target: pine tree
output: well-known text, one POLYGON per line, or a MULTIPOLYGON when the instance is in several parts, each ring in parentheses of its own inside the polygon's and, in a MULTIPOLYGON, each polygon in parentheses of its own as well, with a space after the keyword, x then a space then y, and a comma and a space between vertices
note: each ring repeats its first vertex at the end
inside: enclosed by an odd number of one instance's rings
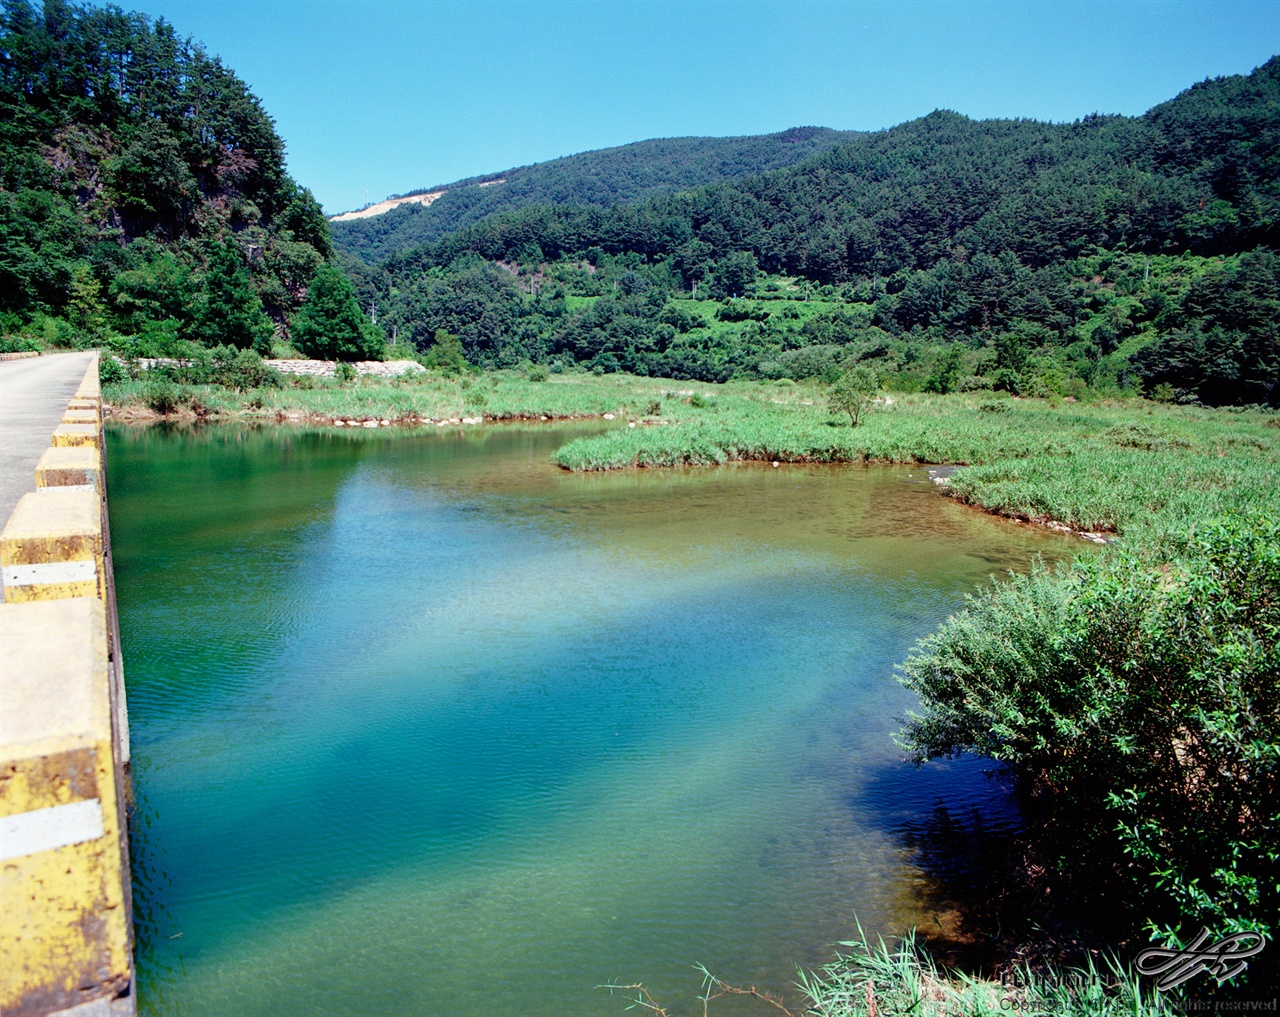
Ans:
POLYGON ((204 294, 197 311, 193 332, 197 340, 210 347, 225 345, 241 348, 252 348, 261 353, 269 353, 274 327, 263 311, 261 301, 253 289, 247 267, 234 240, 229 238, 212 250, 204 287, 204 294))
POLYGON ((423 358, 423 363, 428 368, 438 370, 447 375, 455 375, 465 372, 469 367, 460 338, 441 328, 435 332, 434 343, 423 358))
POLYGON ((67 313, 72 323, 85 337, 94 338, 100 336, 106 325, 105 309, 100 298, 101 287, 90 266, 84 262, 75 267, 69 291, 67 313))
POLYGON ((300 350, 309 356, 321 359, 347 361, 382 358, 384 347, 377 330, 367 322, 359 307, 353 286, 340 268, 330 264, 322 264, 311 279, 304 301, 291 320, 291 337, 300 350))

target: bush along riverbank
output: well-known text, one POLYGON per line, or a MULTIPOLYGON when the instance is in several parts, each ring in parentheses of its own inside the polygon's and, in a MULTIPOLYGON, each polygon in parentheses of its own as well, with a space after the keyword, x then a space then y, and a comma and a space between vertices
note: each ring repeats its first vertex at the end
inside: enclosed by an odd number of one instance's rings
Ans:
MULTIPOLYGON (((1280 417, 1263 409, 1211 409, 1134 399, 1085 402, 979 393, 877 395, 852 426, 820 382, 689 383, 616 374, 430 371, 400 378, 286 378, 239 354, 204 366, 116 377, 103 390, 116 418, 400 424, 599 418, 608 430, 562 446, 553 458, 566 471, 683 467, 738 461, 952 464, 942 489, 958 500, 1004 516, 1094 535, 1118 546, 1051 570, 1042 567, 982 591, 909 656, 899 677, 921 700, 898 737, 917 763, 964 752, 986 757, 1009 776, 1024 807, 1027 827, 967 910, 967 938, 988 942, 972 970, 1009 976, 1030 965, 1054 985, 1063 967, 1109 956, 1076 986, 1072 1013, 1161 1012, 1180 999, 1231 1002, 1271 991, 1279 965, 1264 956, 1221 985, 1206 976, 1154 1001, 1134 979, 1133 958, 1152 941, 1185 945, 1204 927, 1212 937, 1272 933, 1280 905, 1280 523, 1280 417)), ((976 1013, 1021 997, 939 977, 922 955, 881 951, 878 995, 829 993, 818 1013, 976 1013), (935 982, 929 1011, 893 1003, 935 982)))

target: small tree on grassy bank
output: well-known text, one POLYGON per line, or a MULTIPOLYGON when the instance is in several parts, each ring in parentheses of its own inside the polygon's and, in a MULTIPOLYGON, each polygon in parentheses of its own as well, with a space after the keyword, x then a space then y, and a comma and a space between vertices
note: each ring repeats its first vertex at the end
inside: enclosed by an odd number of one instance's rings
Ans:
POLYGON ((422 359, 423 364, 430 369, 439 370, 442 374, 451 375, 464 373, 471 367, 466 359, 463 347, 459 338, 442 328, 435 332, 434 342, 422 359))
POLYGON ((860 415, 871 402, 879 388, 879 383, 876 373, 870 368, 863 366, 857 366, 843 372, 833 384, 829 396, 829 403, 832 411, 846 413, 849 417, 852 428, 857 426, 860 415))
POLYGON ((346 361, 383 359, 385 342, 378 327, 366 320, 359 307, 353 286, 342 271, 334 265, 324 264, 318 268, 309 285, 305 300, 291 321, 291 337, 303 353, 319 359, 346 361))

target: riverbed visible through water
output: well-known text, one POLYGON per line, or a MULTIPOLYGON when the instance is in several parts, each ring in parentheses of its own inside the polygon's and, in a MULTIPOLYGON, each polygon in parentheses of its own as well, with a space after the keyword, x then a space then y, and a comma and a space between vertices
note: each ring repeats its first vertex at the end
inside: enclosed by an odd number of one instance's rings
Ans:
POLYGON ((762 465, 571 475, 550 464, 552 450, 595 425, 483 428, 417 435, 236 428, 110 430, 108 441, 111 520, 128 688, 137 812, 132 837, 141 1012, 160 1015, 425 1015, 473 1017, 623 1014, 626 1001, 597 986, 641 981, 674 1014, 693 1013, 699 962, 726 981, 774 990, 795 1001, 795 968, 821 965, 858 927, 886 935, 929 920, 929 882, 903 833, 936 810, 980 815, 988 830, 1017 822, 1002 786, 969 760, 912 768, 890 737, 912 702, 892 668, 990 575, 1073 550, 1066 539, 988 517, 943 498, 920 468, 762 465))

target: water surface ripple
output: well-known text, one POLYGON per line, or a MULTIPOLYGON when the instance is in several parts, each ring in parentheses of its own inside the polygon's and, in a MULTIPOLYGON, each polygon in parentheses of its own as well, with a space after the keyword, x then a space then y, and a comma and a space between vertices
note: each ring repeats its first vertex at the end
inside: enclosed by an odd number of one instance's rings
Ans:
POLYGON ((143 1012, 168 1015, 357 1014, 501 1015, 622 1013, 598 984, 642 980, 678 1014, 697 988, 696 961, 727 979, 788 993, 796 965, 820 965, 856 925, 890 933, 922 919, 921 880, 900 832, 936 806, 984 810, 993 823, 1012 821, 999 789, 964 762, 917 772, 900 760, 889 736, 911 701, 893 679, 892 664, 991 574, 1064 549, 1063 541, 981 516, 943 500, 917 469, 746 466, 575 477, 550 466, 549 453, 582 429, 550 427, 414 436, 236 429, 111 431, 109 481, 139 809, 133 838, 143 1012))

